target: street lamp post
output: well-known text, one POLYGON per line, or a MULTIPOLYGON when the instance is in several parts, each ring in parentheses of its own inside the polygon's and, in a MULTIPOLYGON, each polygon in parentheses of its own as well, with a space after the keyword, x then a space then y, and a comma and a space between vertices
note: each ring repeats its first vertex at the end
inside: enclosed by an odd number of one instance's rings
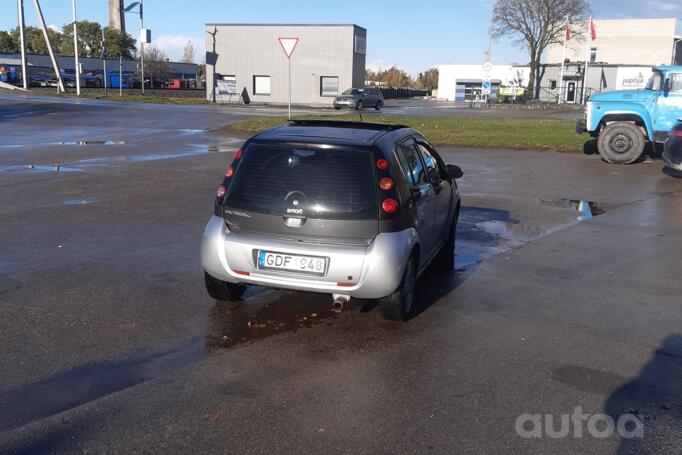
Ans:
POLYGON ((140 30, 139 34, 140 46, 140 62, 141 84, 141 94, 144 95, 144 45, 147 39, 147 34, 144 28, 143 1, 144 0, 140 0, 130 4, 124 8, 124 12, 131 12, 137 6, 140 19, 140 30), (143 31, 145 36, 143 38, 143 31))
POLYGON ((74 46, 75 69, 76 77, 76 85, 77 95, 79 96, 81 95, 80 76, 80 70, 79 59, 78 46, 77 27, 76 4, 76 0, 72 0, 73 18, 73 24, 74 46))

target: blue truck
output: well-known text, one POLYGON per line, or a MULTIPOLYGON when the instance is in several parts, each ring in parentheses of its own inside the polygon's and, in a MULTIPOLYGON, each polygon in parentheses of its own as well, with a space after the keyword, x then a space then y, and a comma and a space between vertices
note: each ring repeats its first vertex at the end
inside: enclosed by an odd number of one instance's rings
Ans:
POLYGON ((654 144, 665 142, 673 126, 682 115, 682 66, 660 66, 653 68, 653 73, 644 89, 603 92, 591 96, 586 104, 584 117, 578 120, 576 130, 578 134, 588 133, 597 139, 597 147, 601 156, 606 162, 614 164, 628 164, 636 162, 641 157, 647 142, 654 144))

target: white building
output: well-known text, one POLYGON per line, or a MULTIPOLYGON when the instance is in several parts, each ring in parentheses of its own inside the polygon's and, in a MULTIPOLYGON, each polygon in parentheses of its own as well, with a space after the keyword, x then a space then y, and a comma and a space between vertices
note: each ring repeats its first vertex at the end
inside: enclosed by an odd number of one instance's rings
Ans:
MULTIPOLYGON (((572 24, 573 38, 568 42, 565 58, 573 62, 584 61, 588 59, 593 63, 603 63, 623 65, 648 65, 653 66, 674 64, 676 60, 682 64, 682 52, 677 52, 678 43, 682 38, 682 21, 673 18, 662 19, 594 20, 596 35, 596 39, 588 44, 587 23, 579 24, 572 24)), ((564 58, 563 43, 549 46, 546 52, 546 64, 560 64, 564 58)))
POLYGON ((489 72, 485 71, 482 65, 447 65, 439 65, 438 98, 444 100, 458 102, 464 102, 479 101, 483 99, 482 93, 484 80, 489 79, 491 87, 490 100, 496 100, 501 87, 525 87, 528 83, 529 68, 525 67, 516 67, 509 65, 493 65, 489 72))

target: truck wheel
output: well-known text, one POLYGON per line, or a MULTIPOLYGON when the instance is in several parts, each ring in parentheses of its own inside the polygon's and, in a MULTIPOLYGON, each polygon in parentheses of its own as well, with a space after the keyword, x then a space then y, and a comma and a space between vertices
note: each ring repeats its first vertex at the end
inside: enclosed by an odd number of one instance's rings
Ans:
POLYGON ((205 283, 208 294, 215 300, 226 301, 239 301, 246 290, 246 285, 242 284, 235 284, 222 281, 211 276, 205 272, 205 283))
POLYGON ((615 122, 605 127, 600 133, 598 139, 598 149, 601 156, 606 162, 614 164, 630 164, 638 160, 642 154, 645 144, 645 139, 639 127, 632 123, 628 122, 615 122))
POLYGON ((417 272, 414 259, 412 257, 408 260, 402 280, 397 290, 390 295, 378 300, 379 310, 383 318, 387 320, 398 321, 404 321, 408 319, 412 313, 413 306, 415 283, 416 285, 417 272))

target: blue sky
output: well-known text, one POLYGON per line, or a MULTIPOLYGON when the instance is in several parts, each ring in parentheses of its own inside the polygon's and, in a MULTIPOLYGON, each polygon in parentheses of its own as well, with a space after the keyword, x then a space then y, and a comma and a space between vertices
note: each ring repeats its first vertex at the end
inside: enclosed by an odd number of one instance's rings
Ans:
MULTIPOLYGON (((152 30, 154 41, 174 59, 178 59, 186 42, 190 40, 194 42, 199 60, 203 60, 204 42, 203 35, 205 22, 339 23, 355 23, 368 29, 367 62, 370 68, 387 68, 394 64, 413 74, 440 63, 481 63, 487 44, 487 29, 491 0, 435 0, 420 2, 399 0, 385 1, 381 0, 361 1, 261 0, 257 3, 210 0, 145 0, 145 25, 152 30)), ((601 19, 618 18, 682 17, 682 0, 597 0, 591 2, 594 16, 601 19)), ((41 4, 48 24, 60 26, 71 21, 71 0, 43 0, 41 4)), ((77 0, 79 20, 86 19, 103 23, 108 21, 107 0, 77 0)), ((527 62, 526 52, 515 48, 507 42, 497 42, 493 48, 493 60, 497 63, 527 62)), ((3 13, 0 17, 0 30, 6 30, 16 26, 16 1, 4 0, 3 13)), ((32 1, 25 0, 27 25, 38 25, 32 1)), ((129 32, 138 24, 136 15, 128 15, 129 32)))

